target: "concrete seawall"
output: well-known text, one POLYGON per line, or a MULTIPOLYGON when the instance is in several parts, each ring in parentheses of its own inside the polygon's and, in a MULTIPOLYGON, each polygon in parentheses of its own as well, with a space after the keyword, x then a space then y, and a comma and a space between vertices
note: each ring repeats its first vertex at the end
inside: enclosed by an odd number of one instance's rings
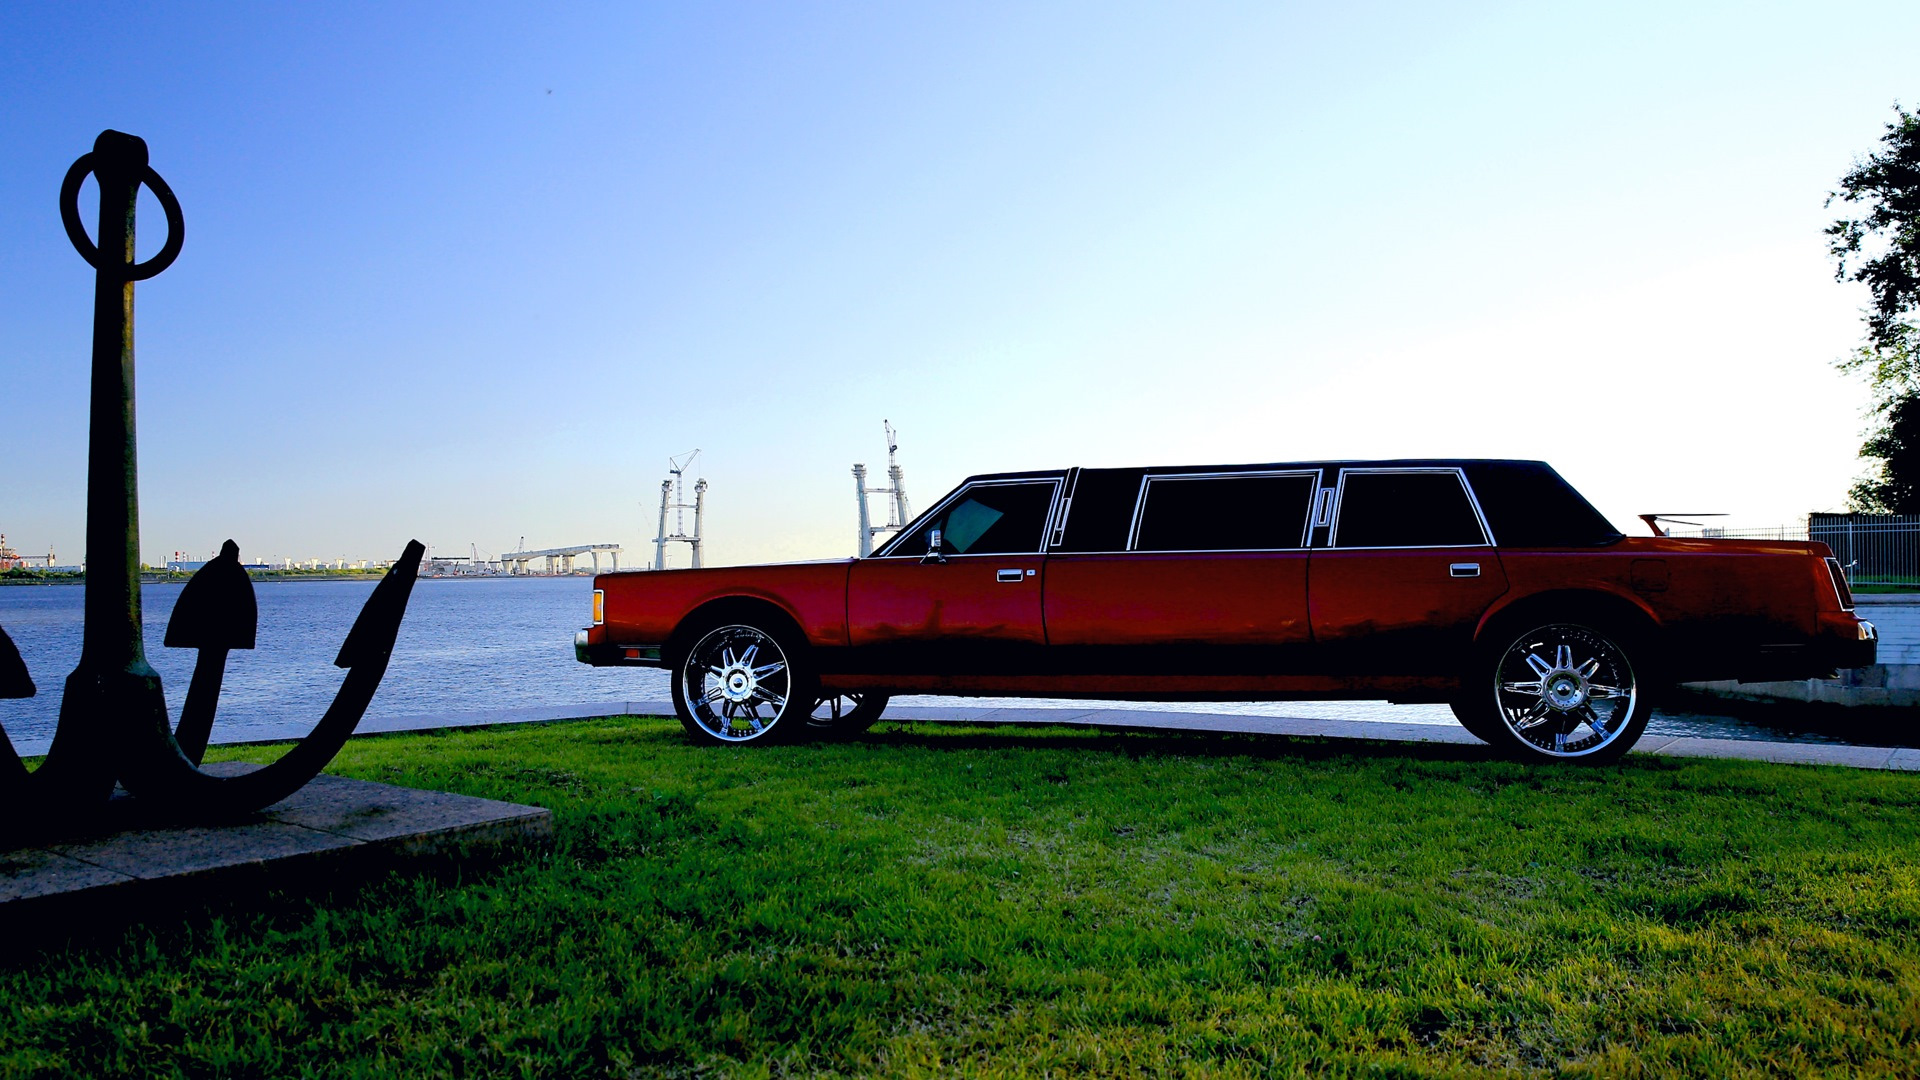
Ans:
POLYGON ((1843 670, 1838 680, 1802 680, 1782 682, 1745 682, 1721 681, 1687 684, 1688 688, 1711 696, 1741 700, 1810 702, 1852 706, 1920 707, 1920 593, 1858 595, 1856 599, 1858 616, 1873 623, 1879 635, 1878 662, 1870 667, 1843 670))

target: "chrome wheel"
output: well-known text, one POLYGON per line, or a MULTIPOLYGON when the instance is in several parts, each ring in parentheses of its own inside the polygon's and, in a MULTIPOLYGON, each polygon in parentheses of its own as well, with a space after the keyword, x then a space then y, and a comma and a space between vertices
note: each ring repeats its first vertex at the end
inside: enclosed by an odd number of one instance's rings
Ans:
POLYGON ((1497 662, 1494 691, 1500 718, 1507 732, 1533 754, 1553 758, 1613 757, 1636 741, 1645 721, 1638 683, 1626 651, 1612 637, 1580 624, 1546 624, 1516 638, 1497 662))
POLYGON ((751 625, 721 625, 700 638, 680 664, 674 696, 690 731, 727 743, 747 742, 769 736, 791 709, 792 703, 804 697, 809 704, 812 695, 795 695, 796 677, 787 651, 772 634, 751 625))

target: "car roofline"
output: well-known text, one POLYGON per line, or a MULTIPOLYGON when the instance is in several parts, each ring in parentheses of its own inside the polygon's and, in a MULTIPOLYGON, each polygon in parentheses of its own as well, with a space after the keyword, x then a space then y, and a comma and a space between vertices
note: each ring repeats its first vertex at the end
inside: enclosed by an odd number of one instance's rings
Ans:
POLYGON ((1148 473, 1167 471, 1253 472, 1310 469, 1325 470, 1347 468, 1455 468, 1480 465, 1523 465, 1553 467, 1541 459, 1477 458, 1406 458, 1402 459, 1342 459, 1215 464, 1108 465, 967 475, 956 487, 969 483, 1010 480, 1060 478, 1077 469, 1118 470, 1141 470, 1148 473))

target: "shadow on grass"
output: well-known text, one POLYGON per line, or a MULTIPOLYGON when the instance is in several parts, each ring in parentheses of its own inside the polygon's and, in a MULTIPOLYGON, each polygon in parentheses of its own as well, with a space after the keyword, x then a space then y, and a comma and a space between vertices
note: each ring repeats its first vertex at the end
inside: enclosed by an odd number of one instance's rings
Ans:
POLYGON ((296 933, 330 910, 353 907, 379 907, 407 903, 423 892, 496 882, 506 875, 536 867, 551 859, 547 849, 519 848, 484 857, 452 852, 341 863, 324 859, 290 868, 227 875, 216 890, 190 875, 163 887, 143 889, 137 905, 112 892, 61 898, 58 902, 0 914, 0 964, 21 964, 45 955, 67 953, 71 957, 124 953, 129 949, 150 954, 189 955, 208 940, 230 934, 255 938, 296 933))
MULTIPOLYGON (((1581 773, 1630 768, 1670 772, 1705 759, 1660 757, 1637 752, 1610 766, 1575 760, 1559 765, 1515 761, 1487 744, 1336 738, 1306 735, 1167 729, 1089 724, 1015 722, 896 720, 882 719, 874 729, 857 736, 799 744, 820 747, 847 746, 898 747, 953 751, 1020 749, 1063 750, 1139 758, 1157 757, 1244 758, 1275 761, 1392 760, 1469 764, 1503 764, 1526 770, 1581 773)), ((636 740, 694 745, 683 737, 673 717, 635 716, 626 718, 674 723, 672 731, 610 731, 598 737, 609 742, 631 743, 636 740)), ((716 751, 754 753, 752 747, 716 751)), ((595 721, 618 721, 623 717, 605 717, 595 721)))
POLYGON ((1161 731, 1097 726, 1071 727, 1049 725, 1041 729, 1027 724, 992 725, 975 722, 951 725, 959 730, 941 731, 942 722, 902 722, 899 727, 882 727, 850 741, 855 744, 946 750, 1012 749, 1065 750, 1140 758, 1153 757, 1248 758, 1271 760, 1320 761, 1342 759, 1396 759, 1464 763, 1508 761, 1490 746, 1469 744, 1331 739, 1309 736, 1191 731, 1161 731))

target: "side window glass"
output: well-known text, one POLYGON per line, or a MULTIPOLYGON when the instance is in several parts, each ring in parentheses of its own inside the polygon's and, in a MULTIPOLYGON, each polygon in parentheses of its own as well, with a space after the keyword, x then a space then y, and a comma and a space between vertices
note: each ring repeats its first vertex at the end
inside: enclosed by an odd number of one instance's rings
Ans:
POLYGON ((1344 474, 1334 537, 1335 546, 1342 548, 1472 546, 1487 543, 1463 484, 1454 472, 1373 472, 1351 471, 1344 474))
POLYGON ((1254 475, 1218 477, 1151 477, 1147 482, 1133 549, 1141 551, 1297 549, 1305 546, 1306 523, 1318 481, 1312 474, 1254 475))
POLYGON ((1054 550, 1061 552, 1117 552, 1126 550, 1145 469, 1082 469, 1072 491, 1062 541, 1054 550))
POLYGON ((932 529, 942 529, 945 554, 1006 554, 1039 552, 1057 484, 1049 481, 1041 483, 979 485, 966 489, 959 498, 905 540, 889 554, 918 557, 927 553, 932 529))
POLYGON ((944 542, 954 553, 965 553, 978 547, 985 548, 979 543, 984 535, 1005 519, 1005 512, 995 508, 975 497, 968 497, 950 508, 945 515, 944 542))

